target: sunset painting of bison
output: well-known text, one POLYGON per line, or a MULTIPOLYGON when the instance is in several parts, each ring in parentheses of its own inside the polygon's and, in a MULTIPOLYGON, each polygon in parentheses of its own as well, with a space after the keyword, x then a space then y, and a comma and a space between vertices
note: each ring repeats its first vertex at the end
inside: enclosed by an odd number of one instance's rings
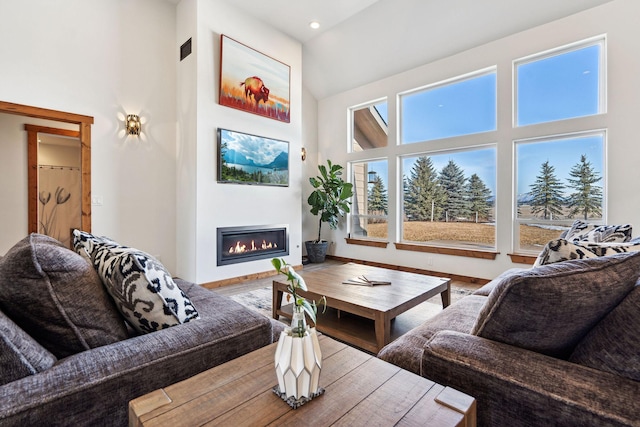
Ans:
POLYGON ((290 123, 290 67, 222 34, 221 41, 220 87, 219 98, 220 105, 231 107, 285 122, 290 123))

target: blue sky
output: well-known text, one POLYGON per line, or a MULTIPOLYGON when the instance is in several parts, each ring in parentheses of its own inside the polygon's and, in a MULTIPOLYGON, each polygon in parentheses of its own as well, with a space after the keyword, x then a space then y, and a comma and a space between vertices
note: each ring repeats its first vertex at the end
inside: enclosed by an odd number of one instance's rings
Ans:
MULTIPOLYGON (((516 144, 516 153, 518 161, 517 178, 517 194, 520 195, 531 191, 530 185, 534 183, 537 176, 540 172, 542 164, 547 161, 555 168, 556 177, 565 184, 572 167, 580 162, 581 155, 586 155, 594 170, 602 177, 603 175, 604 139, 602 135, 594 135, 576 138, 546 141, 542 142, 524 142, 516 144)), ((598 185, 603 186, 602 180, 598 185)), ((568 188, 566 192, 572 192, 568 188)))
MULTIPOLYGON (((549 56, 520 62, 517 66, 517 123, 521 126, 595 114, 599 113, 599 64, 602 47, 599 43, 571 51, 560 51, 549 56)), ((463 80, 402 96, 401 143, 405 144, 492 130, 496 130, 496 72, 490 72, 463 80)), ((584 136, 535 142, 521 142, 516 144, 517 172, 517 194, 529 192, 530 186, 539 174, 542 163, 549 160, 559 179, 565 182, 572 167, 578 163, 582 154, 586 155, 596 172, 603 176, 605 143, 602 135, 593 134, 584 136)), ((478 150, 428 154, 438 172, 452 159, 469 177, 476 172, 495 195, 496 183, 496 148, 492 147, 478 150)), ((388 187, 387 162, 369 162, 369 169, 377 172, 388 187)), ((404 158, 402 162, 403 174, 407 177, 418 155, 404 158)), ((387 103, 375 105, 384 120, 388 122, 387 103)))

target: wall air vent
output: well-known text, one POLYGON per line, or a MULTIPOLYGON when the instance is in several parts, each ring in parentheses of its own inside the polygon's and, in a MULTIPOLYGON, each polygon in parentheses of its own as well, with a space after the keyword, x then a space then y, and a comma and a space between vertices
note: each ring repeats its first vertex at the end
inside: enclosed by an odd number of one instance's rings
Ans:
POLYGON ((181 61, 186 58, 186 57, 192 53, 192 40, 190 37, 185 43, 181 45, 180 50, 180 61, 181 61))

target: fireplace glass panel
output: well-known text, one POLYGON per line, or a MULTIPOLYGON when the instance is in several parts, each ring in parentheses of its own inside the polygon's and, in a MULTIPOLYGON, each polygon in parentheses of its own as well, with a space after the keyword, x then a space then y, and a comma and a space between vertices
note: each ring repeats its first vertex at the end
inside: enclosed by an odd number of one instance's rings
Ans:
POLYGON ((217 265, 225 265, 287 255, 289 254, 288 247, 288 235, 286 226, 272 226, 250 227, 234 227, 218 228, 217 265))

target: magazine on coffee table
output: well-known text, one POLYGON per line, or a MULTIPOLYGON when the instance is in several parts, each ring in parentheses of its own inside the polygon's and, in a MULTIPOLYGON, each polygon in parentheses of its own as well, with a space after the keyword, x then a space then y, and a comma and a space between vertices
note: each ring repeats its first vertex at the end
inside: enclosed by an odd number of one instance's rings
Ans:
POLYGON ((354 278, 348 279, 341 283, 345 284, 364 286, 388 285, 392 285, 390 281, 373 280, 367 278, 364 276, 359 276, 354 278))

